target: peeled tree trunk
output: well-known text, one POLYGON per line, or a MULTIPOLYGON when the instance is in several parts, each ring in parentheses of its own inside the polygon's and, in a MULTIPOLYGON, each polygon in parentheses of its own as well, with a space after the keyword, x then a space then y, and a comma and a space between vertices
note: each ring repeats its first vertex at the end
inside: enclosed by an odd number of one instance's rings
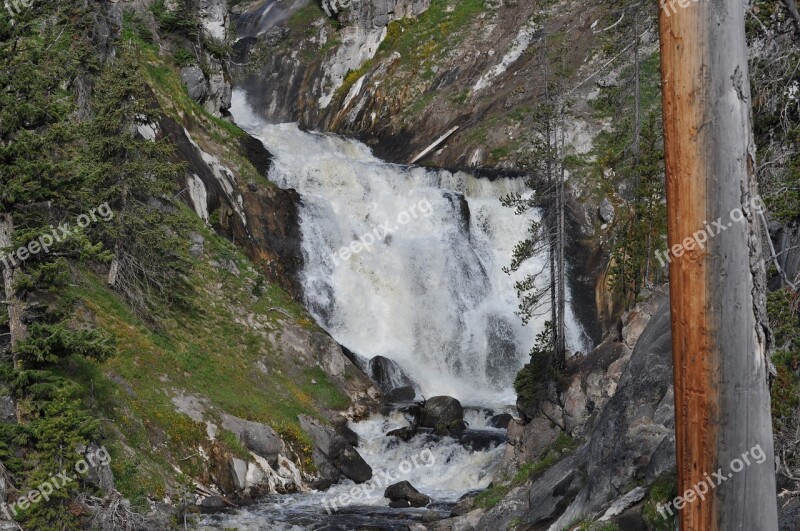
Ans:
POLYGON ((665 146, 675 398, 678 494, 707 490, 702 499, 694 494, 677 508, 682 531, 778 530, 772 431, 767 376, 767 329, 765 311, 765 274, 760 246, 754 166, 754 151, 743 4, 742 0, 712 0, 661 4, 660 24, 665 146))

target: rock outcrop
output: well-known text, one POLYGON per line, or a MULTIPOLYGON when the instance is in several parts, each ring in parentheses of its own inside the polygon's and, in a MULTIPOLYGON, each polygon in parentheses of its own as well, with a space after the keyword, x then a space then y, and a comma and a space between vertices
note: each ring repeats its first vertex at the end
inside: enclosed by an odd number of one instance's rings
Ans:
MULTIPOLYGON (((547 524, 548 529, 557 530, 588 517, 602 516, 619 497, 629 494, 627 487, 636 481, 648 484, 674 466, 674 411, 672 390, 671 339, 668 300, 662 296, 659 306, 636 343, 636 347, 622 373, 616 391, 597 414, 590 431, 585 431, 588 440, 583 446, 548 469, 533 481, 515 488, 492 509, 483 515, 477 529, 506 529, 513 520, 532 526, 547 524)), ((522 428, 522 435, 515 435, 517 444, 540 435, 534 432, 542 427, 532 424, 522 428)))

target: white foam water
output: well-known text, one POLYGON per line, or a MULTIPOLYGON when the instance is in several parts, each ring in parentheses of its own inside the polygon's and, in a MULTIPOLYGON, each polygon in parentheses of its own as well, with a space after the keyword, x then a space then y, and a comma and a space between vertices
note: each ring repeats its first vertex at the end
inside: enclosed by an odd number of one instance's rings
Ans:
MULTIPOLYGON (((247 103, 244 91, 234 91, 231 111, 237 123, 262 142, 275 157, 269 178, 281 187, 297 189, 303 199, 300 211, 304 266, 301 279, 307 308, 317 320, 339 343, 367 359, 380 355, 394 360, 419 385, 424 396, 450 395, 472 404, 512 403, 515 399, 511 383, 526 360, 533 339, 545 323, 543 318, 524 327, 515 313, 519 305, 513 284, 528 272, 544 270, 546 255, 530 260, 522 271, 508 276, 501 269, 510 263, 514 245, 526 236, 527 224, 510 209, 502 206, 498 198, 510 192, 528 194, 522 179, 480 179, 468 174, 385 163, 372 155, 366 144, 334 135, 303 132, 295 124, 265 125, 247 103)), ((581 331, 570 308, 568 319, 569 343, 578 344, 581 331)))

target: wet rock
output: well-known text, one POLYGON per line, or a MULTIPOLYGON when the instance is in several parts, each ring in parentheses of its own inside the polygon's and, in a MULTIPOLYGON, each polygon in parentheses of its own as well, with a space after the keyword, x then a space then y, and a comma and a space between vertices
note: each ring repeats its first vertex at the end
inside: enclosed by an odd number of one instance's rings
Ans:
POLYGON ((384 393, 388 394, 397 389, 409 387, 413 387, 413 382, 404 372, 397 363, 390 359, 380 356, 376 356, 368 362, 368 374, 376 384, 384 393))
POLYGON ((462 499, 455 504, 451 509, 451 516, 455 517, 464 515, 468 513, 473 510, 475 503, 475 497, 471 496, 462 499))
POLYGON ((333 450, 332 463, 343 475, 357 483, 362 483, 371 479, 373 474, 372 468, 366 462, 352 445, 347 444, 342 441, 343 444, 334 446, 333 450))
POLYGON ((424 405, 421 416, 421 426, 429 428, 436 428, 443 425, 449 427, 464 420, 464 411, 460 402, 456 398, 445 396, 436 396, 428 400, 424 405))
POLYGON ((345 424, 343 424, 338 427, 337 432, 338 436, 342 438, 346 443, 352 445, 350 446, 357 447, 359 444, 359 439, 357 434, 345 424))
POLYGON ((406 442, 412 439, 417 433, 417 429, 411 426, 407 426, 407 427, 395 429, 388 432, 385 436, 393 436, 398 438, 406 442))
POLYGON ((416 392, 412 386, 404 386, 397 388, 393 389, 385 395, 388 402, 393 403, 399 403, 410 402, 414 400, 416 396, 416 392))
POLYGON ((393 502, 400 500, 404 500, 412 506, 415 507, 426 507, 431 501, 429 497, 421 493, 416 489, 407 481, 403 481, 387 487, 384 493, 384 497, 388 498, 393 502))
POLYGON ((461 445, 475 452, 484 451, 497 446, 506 442, 506 435, 501 432, 494 432, 482 430, 463 430, 465 431, 455 434, 451 432, 450 436, 456 438, 461 445))
POLYGON ((394 500, 389 502, 389 507, 394 508, 410 508, 411 504, 406 500, 394 500))
POLYGON ((348 443, 347 438, 337 434, 333 428, 322 424, 313 418, 302 415, 299 417, 301 428, 309 435, 313 442, 312 459, 318 470, 321 481, 314 486, 324 488, 338 481, 341 474, 360 484, 372 478, 372 469, 363 459, 354 447, 348 443))
POLYGON ((495 415, 487 421, 487 426, 493 428, 503 429, 507 429, 510 422, 513 418, 511 414, 506 413, 495 415))
POLYGON ((220 496, 213 495, 203 498, 199 505, 200 511, 205 514, 209 514, 219 512, 225 509, 226 505, 224 501, 220 496))

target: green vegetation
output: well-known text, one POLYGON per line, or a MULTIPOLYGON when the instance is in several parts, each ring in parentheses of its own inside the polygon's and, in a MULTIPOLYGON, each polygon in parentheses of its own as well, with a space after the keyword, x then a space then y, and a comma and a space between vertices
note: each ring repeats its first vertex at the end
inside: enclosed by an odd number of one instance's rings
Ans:
POLYGON ((539 460, 523 464, 512 479, 496 483, 476 496, 475 501, 476 506, 487 510, 492 508, 504 498, 512 489, 522 485, 559 461, 566 455, 578 448, 578 442, 565 433, 560 433, 556 442, 542 453, 539 460))
POLYGON ((677 478, 675 473, 662 475, 653 482, 645 502, 642 516, 645 521, 653 531, 672 531, 674 528, 674 518, 667 513, 667 519, 658 512, 658 508, 667 504, 677 496, 677 478))
POLYGON ((520 370, 515 379, 514 386, 519 401, 529 410, 536 410, 547 397, 550 382, 559 377, 553 366, 553 356, 552 327, 548 321, 543 330, 537 337, 531 352, 531 361, 520 370))
MULTIPOLYGON (((25 329, 13 348, 13 362, 0 362, 0 391, 16 400, 19 423, 0 424, 0 458, 22 492, 77 462, 77 447, 99 440, 110 450, 116 488, 142 510, 153 500, 184 494, 192 478, 207 482, 211 466, 226 466, 226 457, 250 455, 233 434, 219 429, 216 441, 209 441, 206 424, 177 411, 173 398, 182 396, 200 399, 208 419, 219 425, 220 411, 273 425, 310 472, 310 442, 297 423, 299 414, 325 419, 327 410, 346 410, 351 402, 321 369, 285 356, 276 343, 286 325, 308 333, 318 332, 305 310, 278 286, 267 282, 239 249, 215 234, 178 199, 176 179, 185 171, 167 140, 144 140, 136 134, 137 127, 157 122, 163 113, 190 129, 194 140, 204 149, 224 158, 241 179, 272 187, 246 159, 238 142, 243 133, 234 125, 211 115, 189 97, 179 79, 178 68, 196 60, 189 37, 195 29, 194 21, 176 17, 157 1, 152 8, 164 41, 170 39, 175 55, 161 54, 142 18, 125 12, 123 32, 112 59, 101 65, 92 41, 96 13, 74 4, 38 3, 23 11, 13 27, 2 14, 0 27, 0 213, 13 214, 12 245, 16 248, 50 233, 51 227, 93 211, 109 214, 53 244, 49 253, 36 253, 14 270, 13 297, 0 306, 0 326, 6 334, 11 324, 7 304, 15 304, 26 313, 25 329), (203 235, 204 255, 189 254, 189 234, 203 235), (88 97, 78 97, 80 82, 92 87, 88 97), (236 274, 219 265, 233 262, 236 274)), ((19 514, 20 522, 29 529, 78 529, 87 513, 74 502, 79 493, 102 495, 87 483, 73 483, 19 514)), ((204 50, 217 55, 227 54, 224 43, 205 41, 204 50)))

